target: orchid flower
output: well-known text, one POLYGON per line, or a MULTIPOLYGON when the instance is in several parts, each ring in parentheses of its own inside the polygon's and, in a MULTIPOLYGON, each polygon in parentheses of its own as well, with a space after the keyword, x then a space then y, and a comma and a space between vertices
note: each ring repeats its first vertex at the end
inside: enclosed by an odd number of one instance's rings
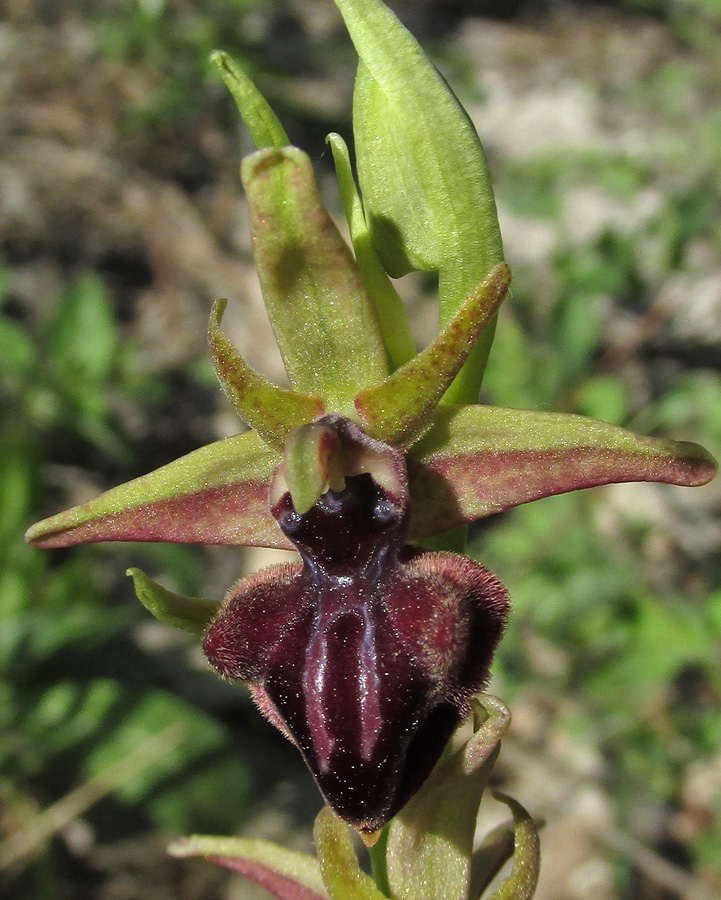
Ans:
MULTIPOLYGON (((448 548, 462 546, 462 527, 513 506, 568 491, 616 482, 653 481, 692 486, 706 483, 716 471, 712 457, 696 444, 640 436, 606 423, 575 415, 482 406, 476 402, 499 308, 510 288, 485 158, 471 121, 412 37, 379 0, 336 0, 361 58, 353 108, 359 195, 347 148, 340 135, 329 136, 353 247, 349 248, 322 202, 308 156, 293 146, 263 96, 224 53, 213 57, 236 100, 258 149, 241 163, 257 266, 264 299, 291 386, 283 389, 251 369, 220 328, 226 300, 217 300, 210 315, 208 346, 221 386, 248 430, 210 445, 30 528, 26 539, 36 547, 52 548, 97 541, 162 541, 296 549, 301 560, 268 568, 236 583, 223 602, 174 595, 136 568, 130 571, 140 600, 160 620, 202 636, 205 655, 221 677, 247 683, 260 710, 299 748, 334 815, 319 821, 318 845, 333 844, 337 864, 347 853, 333 816, 354 826, 371 846, 389 820, 399 848, 411 841, 402 817, 446 817, 439 833, 454 827, 431 774, 448 741, 487 683, 493 653, 507 623, 508 600, 502 583, 482 566, 448 548), (441 328, 429 345, 416 353, 405 311, 389 277, 420 269, 438 272, 441 328), (426 548, 439 535, 441 550, 426 548)), ((278 896, 375 896, 353 869, 357 893, 331 887, 338 873, 321 855, 321 873, 306 862, 277 865, 269 884, 278 896)), ((403 852, 394 855, 397 896, 423 897, 422 859, 448 863, 448 842, 399 874, 403 852)), ((466 815, 453 894, 469 898, 474 813, 466 815)), ((248 863, 248 848, 231 855, 197 843, 177 853, 197 852, 269 877, 265 862, 248 863)), ((500 731, 479 724, 483 752, 464 770, 482 783, 500 731)), ((484 716, 507 723, 507 715, 486 708, 484 716)), ((518 824, 528 815, 512 806, 518 824)))

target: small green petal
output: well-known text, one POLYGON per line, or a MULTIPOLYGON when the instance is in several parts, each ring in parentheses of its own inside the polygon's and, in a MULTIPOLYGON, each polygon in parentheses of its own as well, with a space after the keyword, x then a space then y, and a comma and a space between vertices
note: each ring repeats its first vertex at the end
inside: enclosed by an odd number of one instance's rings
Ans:
POLYGON ((200 598, 190 598, 175 594, 153 580, 138 568, 131 568, 125 573, 133 579, 136 594, 139 600, 154 617, 163 623, 202 636, 222 605, 218 602, 200 598))
POLYGON ((271 449, 253 432, 248 432, 203 447, 146 475, 112 489, 85 503, 35 524, 27 532, 26 539, 32 546, 47 548, 102 541, 142 541, 266 546, 293 549, 293 545, 283 535, 269 510, 269 487, 272 475, 280 460, 280 455, 271 449))
POLYGON ((432 428, 408 452, 408 470, 412 501, 411 538, 420 539, 533 500, 578 489, 613 483, 643 481, 692 486, 703 485, 714 477, 717 466, 710 454, 697 444, 639 436, 627 430, 583 416, 481 406, 448 406, 437 407, 432 428))
POLYGON ((474 836, 479 805, 498 753, 499 741, 510 725, 510 715, 506 707, 496 698, 485 696, 480 698, 477 730, 467 743, 451 757, 440 764, 409 802, 391 822, 388 835, 387 854, 388 878, 393 897, 399 900, 415 900, 431 897, 435 900, 467 900, 470 880, 474 836))
POLYGON ((328 900, 328 895, 324 887, 318 862, 309 855, 287 849, 261 839, 232 838, 196 835, 175 841, 168 848, 169 855, 178 858, 202 857, 241 874, 250 880, 262 886, 281 900, 328 900))
POLYGON ((386 346, 393 368, 398 368, 415 356, 416 350, 408 316, 402 301, 381 264, 372 242, 372 238, 353 177, 347 145, 340 135, 331 132, 326 139, 332 150, 338 182, 357 262, 367 290, 376 310, 386 346))
POLYGON ((241 418, 258 433, 269 446, 281 450, 288 434, 292 429, 310 422, 322 415, 325 410, 321 398, 300 394, 282 389, 251 369, 242 356, 220 331, 220 324, 227 301, 221 298, 215 302, 211 313, 208 331, 209 349, 217 376, 226 395, 241 418))
POLYGON ((474 290, 451 323, 422 352, 379 385, 368 388, 358 394, 355 404, 365 430, 372 436, 392 444, 409 446, 430 426, 433 411, 468 357, 474 345, 507 294, 511 278, 510 269, 504 262, 493 269, 486 279, 474 290))
POLYGON ((314 829, 314 837, 324 884, 331 900, 388 900, 377 888, 371 878, 360 869, 357 858, 350 839, 348 827, 332 813, 328 807, 324 807, 316 818, 314 829))
POLYGON ((376 313, 366 294, 355 260, 321 201, 308 157, 295 147, 259 151, 242 161, 242 175, 249 201, 256 262, 264 300, 290 381, 297 391, 322 397, 327 411, 355 417, 353 399, 360 389, 383 379, 387 374, 386 353, 376 313))
POLYGON ((535 894, 540 868, 540 841, 534 821, 526 810, 516 801, 499 792, 494 792, 495 798, 506 804, 512 810, 514 821, 514 836, 515 850, 512 870, 499 889, 490 896, 487 900, 531 900, 535 894))
POLYGON ((309 511, 321 496, 331 488, 335 490, 342 490, 345 484, 342 468, 341 455, 342 451, 340 438, 333 429, 320 425, 309 425, 292 431, 285 444, 283 471, 296 512, 302 515, 309 511))
POLYGON ((241 115, 257 148, 288 146, 290 142, 280 122, 270 106, 250 79, 228 54, 222 51, 214 51, 209 58, 217 67, 223 80, 235 99, 241 115))

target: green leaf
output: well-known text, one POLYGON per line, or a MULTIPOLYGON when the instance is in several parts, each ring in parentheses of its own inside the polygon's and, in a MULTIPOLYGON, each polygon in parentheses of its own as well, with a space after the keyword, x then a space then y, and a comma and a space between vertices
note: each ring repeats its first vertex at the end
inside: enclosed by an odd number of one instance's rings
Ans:
POLYGON ((54 357, 59 363, 64 375, 78 378, 84 381, 102 381, 109 376, 115 359, 117 348, 117 328, 105 286, 98 277, 90 276, 80 279, 61 296, 48 327, 49 346, 54 357))
MULTIPOLYGON (((467 296, 503 258, 502 244, 488 168, 481 144, 471 120, 414 38, 380 0, 336 0, 360 58, 354 96, 354 132, 359 184, 376 249, 387 272, 396 277, 414 269, 440 272, 441 329, 449 323, 467 296)), ((475 402, 492 337, 492 328, 478 346, 452 389, 452 402, 475 402)))
POLYGON ((706 483, 716 474, 716 461, 698 444, 639 436, 627 430, 582 416, 478 406, 439 406, 434 414, 434 425, 408 453, 408 470, 412 501, 411 537, 418 539, 544 497, 603 484, 642 481, 698 486, 706 483))
POLYGON ((534 821, 525 809, 515 800, 499 792, 494 793, 495 798, 508 805, 514 816, 514 858, 512 870, 499 889, 490 896, 487 900, 531 900, 535 894, 540 868, 540 844, 537 830, 534 821))
POLYGON ((146 475, 112 489, 92 500, 35 524, 27 531, 26 540, 35 547, 63 547, 81 543, 104 541, 164 541, 168 542, 266 546, 293 549, 271 515, 268 502, 269 485, 273 471, 280 461, 280 456, 268 448, 253 431, 207 445, 146 475))
POLYGON ((102 727, 94 729, 88 737, 83 755, 84 767, 89 775, 102 777, 108 767, 122 766, 131 754, 139 753, 142 759, 144 743, 156 747, 152 765, 140 767, 134 772, 128 772, 116 787, 117 795, 126 802, 137 803, 143 800, 148 803, 163 790, 163 785, 178 791, 184 777, 190 777, 208 755, 218 753, 226 740, 222 727, 209 716, 202 714, 172 695, 159 691, 150 691, 139 696, 127 693, 112 682, 108 682, 109 691, 118 694, 104 712, 102 727))
POLYGON ((30 513, 33 493, 34 461, 32 456, 25 447, 3 442, 0 445, 0 509, 2 513, 0 520, 0 560, 4 557, 16 540, 30 513))
POLYGON ((454 319, 424 350, 380 384, 361 391, 354 401, 363 425, 369 435, 393 444, 409 446, 430 426, 433 411, 468 357, 473 347, 507 294, 511 278, 510 269, 504 262, 493 269, 486 279, 472 292, 454 319))
POLYGON ((4 316, 0 315, 0 373, 28 378, 37 364, 35 348, 32 341, 22 328, 4 316))
POLYGON ((324 885, 331 900, 387 900, 377 888, 371 878, 360 869, 357 858, 350 839, 348 827, 325 806, 316 818, 314 829, 314 836, 324 885))
POLYGON ((337 412, 355 418, 353 399, 361 388, 382 381, 387 374, 386 353, 378 321, 351 253, 323 205, 308 157, 296 148, 260 150, 243 161, 242 174, 249 201, 256 263, 264 299, 290 382, 297 391, 322 397, 327 413, 337 412))
POLYGON ((628 418, 630 406, 628 388, 618 377, 610 375, 596 375, 582 382, 573 392, 574 408, 583 414, 615 424, 619 424, 628 418))
POLYGON ((466 744, 452 756, 438 766, 416 794, 391 822, 388 835, 387 858, 388 879, 393 897, 399 900, 414 900, 431 897, 435 900, 467 900, 470 880, 474 836, 479 805, 498 752, 500 739, 510 725, 510 714, 501 701, 485 695, 476 702, 476 731, 466 744))
MULTIPOLYGON (((388 836, 389 822, 381 829, 380 834, 376 833, 372 836, 376 843, 366 843, 371 865, 371 872, 374 882, 380 891, 388 897, 391 897, 390 885, 388 884, 387 869, 387 842, 388 836)), ((367 835, 365 840, 368 841, 367 835)))
POLYGON ((288 146, 290 142, 280 122, 270 106, 251 80, 226 52, 214 51, 210 56, 210 60, 218 69, 223 80, 233 96, 243 119, 257 148, 288 146))
POLYGON ((416 350, 408 316, 402 301, 381 264, 372 242, 372 237, 352 173, 348 149, 340 135, 331 132, 325 140, 330 144, 334 160, 337 178, 357 263, 368 292, 376 310, 387 351, 394 368, 398 368, 415 356, 416 350))
POLYGON ((469 895, 470 900, 475 900, 482 897, 484 891, 508 860, 514 855, 514 824, 512 820, 503 823, 495 828, 485 836, 482 843, 473 853, 471 861, 471 877, 469 895))
POLYGON ((309 855, 283 848, 268 841, 258 839, 234 838, 195 835, 175 841, 167 848, 170 855, 179 858, 202 857, 239 873, 263 887, 281 900, 329 900, 325 890, 318 862, 309 855))
POLYGON ((242 356, 220 331, 220 324, 227 301, 222 299, 215 301, 211 314, 208 329, 208 345, 217 376, 225 393, 239 415, 270 446, 282 451, 286 436, 293 428, 309 423, 323 414, 323 401, 319 398, 301 394, 282 389, 250 368, 242 356))
POLYGON ((192 598, 181 596, 170 591, 150 578, 138 568, 129 568, 125 573, 133 579, 136 595, 145 608, 160 622, 202 636, 222 605, 218 602, 199 598, 192 598))

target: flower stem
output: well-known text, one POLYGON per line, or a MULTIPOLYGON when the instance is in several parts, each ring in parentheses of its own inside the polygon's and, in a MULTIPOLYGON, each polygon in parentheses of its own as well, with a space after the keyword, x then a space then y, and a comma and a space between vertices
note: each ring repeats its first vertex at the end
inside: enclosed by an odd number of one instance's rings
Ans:
POLYGON ((386 850, 388 838, 389 825, 385 825, 375 845, 368 849, 371 865, 371 870, 373 879, 378 889, 388 897, 392 897, 388 880, 386 858, 386 850))

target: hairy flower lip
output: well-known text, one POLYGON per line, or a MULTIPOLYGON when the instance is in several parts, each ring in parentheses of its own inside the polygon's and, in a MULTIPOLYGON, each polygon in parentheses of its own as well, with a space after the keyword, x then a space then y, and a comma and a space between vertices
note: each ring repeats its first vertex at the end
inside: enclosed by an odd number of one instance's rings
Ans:
MULTIPOLYGON (((508 610, 506 591, 497 579, 472 560, 451 555, 405 546, 410 506, 403 453, 367 436, 357 424, 337 415, 317 420, 339 438, 337 451, 346 467, 343 489, 326 491, 306 513, 296 511, 289 490, 282 494, 272 510, 280 526, 299 551, 303 564, 275 568, 238 583, 205 635, 204 650, 210 662, 223 676, 248 681, 259 709, 298 746, 328 803, 342 818, 366 834, 373 833, 392 817, 426 778, 452 734, 469 709, 470 698, 485 685, 493 652, 504 628, 508 610), (380 471, 385 483, 375 480, 380 471)), ((304 426, 314 441, 316 426, 304 426)))
POLYGON ((372 580, 332 586, 309 567, 304 574, 296 566, 274 571, 251 587, 239 585, 206 635, 204 649, 212 664, 227 677, 250 679, 252 694, 261 711, 299 747, 329 805, 345 820, 364 833, 376 831, 401 808, 429 774, 451 736, 468 711, 471 697, 486 683, 489 662, 507 619, 507 600, 502 585, 475 562, 448 554, 414 551, 395 567, 394 575, 372 585, 372 580), (268 654, 257 654, 267 639, 255 608, 271 616, 270 599, 283 593, 283 626, 270 636, 268 654), (469 600, 469 589, 475 589, 474 601, 469 600), (236 662, 243 654, 246 668, 236 662))

